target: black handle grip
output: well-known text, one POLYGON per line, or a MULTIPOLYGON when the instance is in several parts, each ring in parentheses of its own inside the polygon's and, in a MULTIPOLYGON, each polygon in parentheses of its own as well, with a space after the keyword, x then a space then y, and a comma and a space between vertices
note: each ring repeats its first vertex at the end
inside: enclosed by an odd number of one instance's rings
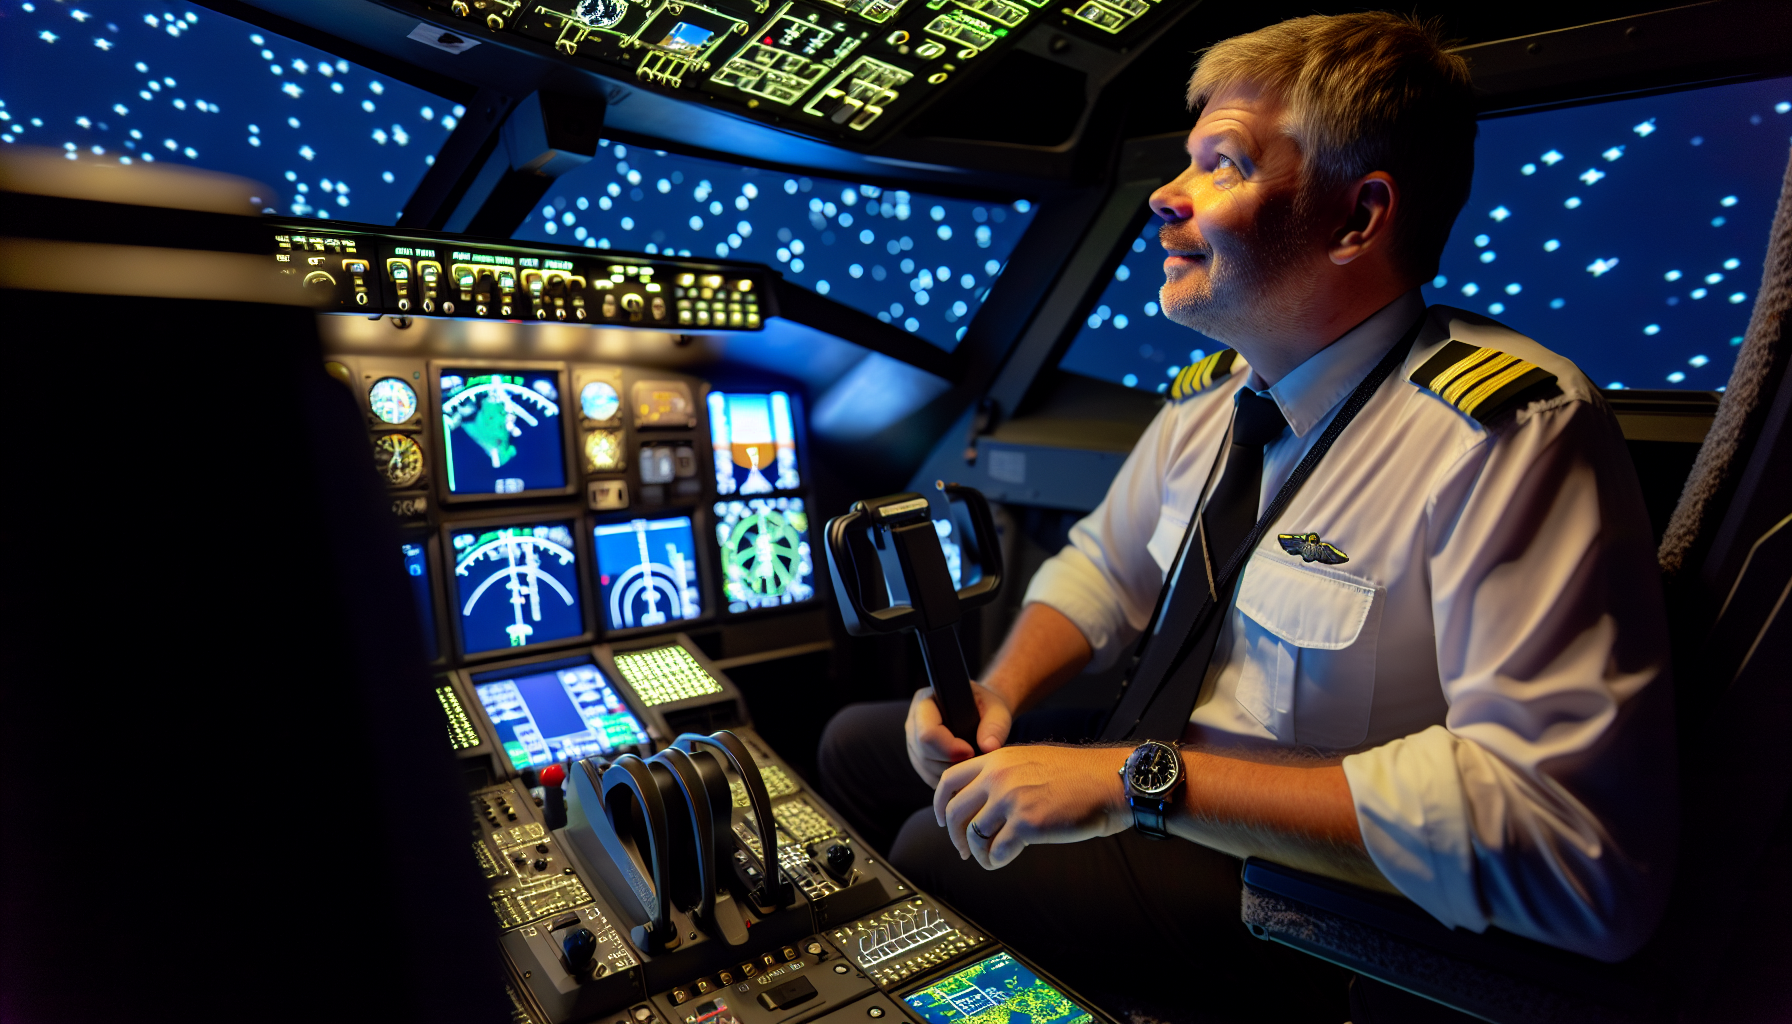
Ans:
POLYGON ((1002 585, 1003 569, 999 535, 987 500, 976 488, 940 481, 935 486, 951 501, 963 503, 970 515, 982 578, 976 582, 957 591, 961 609, 966 610, 986 604, 997 596, 1002 585))

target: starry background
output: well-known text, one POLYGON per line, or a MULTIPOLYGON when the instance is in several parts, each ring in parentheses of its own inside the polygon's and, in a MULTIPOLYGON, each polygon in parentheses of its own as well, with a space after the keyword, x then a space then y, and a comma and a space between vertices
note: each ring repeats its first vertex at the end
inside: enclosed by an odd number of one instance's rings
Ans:
MULTIPOLYGON (((1721 390, 1727 380, 1752 309, 1792 132, 1792 79, 1782 78, 1486 120, 1480 124, 1474 188, 1446 246, 1438 277, 1422 289, 1427 303, 1457 306, 1495 318, 1576 362, 1601 387, 1721 390)), ((1059 365, 1072 372, 1162 392, 1182 366, 1219 347, 1209 339, 1165 320, 1156 306, 1162 275, 1155 219, 1144 227, 1059 365)))
POLYGON ((464 110, 448 100, 366 70, 321 51, 181 0, 6 0, 0 7, 0 143, 62 148, 70 159, 122 163, 149 161, 197 166, 244 176, 270 187, 263 212, 285 216, 327 217, 391 225, 464 110))
POLYGON ((1036 207, 1025 198, 1003 203, 979 202, 744 166, 603 140, 596 159, 557 180, 537 210, 514 235, 517 239, 690 256, 714 256, 768 263, 794 282, 899 327, 947 350, 955 347, 1033 216, 1036 207))

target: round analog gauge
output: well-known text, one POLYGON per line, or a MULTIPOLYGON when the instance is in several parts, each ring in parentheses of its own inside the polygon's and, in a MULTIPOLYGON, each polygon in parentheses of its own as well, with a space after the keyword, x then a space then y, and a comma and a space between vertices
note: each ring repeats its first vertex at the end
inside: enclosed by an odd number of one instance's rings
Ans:
POLYGON ((620 397, 614 386, 604 381, 593 381, 585 384, 580 393, 581 407, 585 418, 595 421, 605 421, 614 417, 619 409, 620 397))
POLYGON ((410 420, 416 413, 418 404, 416 392, 409 384, 397 378, 388 377, 378 381, 369 389, 369 401, 372 412, 381 421, 392 424, 401 424, 410 420))
POLYGON ((628 8, 627 0, 579 0, 575 8, 574 17, 590 27, 609 28, 615 26, 626 15, 628 8))
POLYGON ((620 431, 599 430, 588 433, 584 441, 584 452, 587 472, 603 472, 620 470, 623 466, 622 440, 620 431))
POLYGON ((414 438, 403 434, 382 434, 374 439, 375 467, 391 486, 402 488, 415 483, 423 473, 423 452, 414 438))

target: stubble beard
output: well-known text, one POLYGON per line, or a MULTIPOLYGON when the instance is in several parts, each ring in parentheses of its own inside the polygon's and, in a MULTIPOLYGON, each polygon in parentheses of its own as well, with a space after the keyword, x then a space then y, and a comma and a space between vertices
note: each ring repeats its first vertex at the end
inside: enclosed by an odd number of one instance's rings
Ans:
POLYGON ((1304 279, 1300 271, 1309 210, 1304 195, 1266 204, 1248 233, 1227 237, 1217 244, 1192 232, 1192 224, 1164 226, 1159 235, 1166 248, 1205 251, 1204 268, 1186 270, 1179 281, 1165 283, 1160 289, 1160 306, 1167 319, 1233 346, 1240 340, 1277 334, 1279 325, 1297 319, 1304 279))

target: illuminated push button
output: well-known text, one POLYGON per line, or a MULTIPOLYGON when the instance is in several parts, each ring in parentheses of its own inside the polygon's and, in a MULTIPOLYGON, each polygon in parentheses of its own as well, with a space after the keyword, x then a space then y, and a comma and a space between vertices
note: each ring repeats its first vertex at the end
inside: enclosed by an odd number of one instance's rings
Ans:
POLYGON ((705 275, 702 280, 702 284, 705 289, 721 289, 724 285, 724 278, 720 275, 705 275))
POLYGON ((708 300, 714 298, 715 291, 714 288, 706 286, 699 293, 699 297, 704 300, 708 300))
POLYGON ((678 323, 686 325, 691 324, 694 319, 692 312, 687 309, 680 309, 678 312, 678 323))
POLYGON ((681 273, 676 277, 676 282, 679 286, 688 287, 694 285, 696 278, 694 274, 690 273, 681 273))
POLYGON ((753 282, 749 279, 740 279, 736 284, 736 288, 743 293, 751 292, 753 289, 753 282))

